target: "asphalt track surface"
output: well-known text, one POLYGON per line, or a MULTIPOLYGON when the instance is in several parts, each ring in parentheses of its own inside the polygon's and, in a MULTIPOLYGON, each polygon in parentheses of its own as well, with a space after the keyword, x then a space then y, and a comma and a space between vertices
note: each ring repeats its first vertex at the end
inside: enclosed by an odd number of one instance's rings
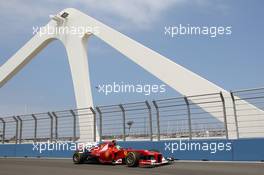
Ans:
POLYGON ((187 162, 177 161, 170 165, 163 166, 154 168, 129 168, 124 165, 104 165, 90 164, 74 165, 70 159, 32 159, 0 158, 0 175, 49 175, 53 174, 60 175, 102 175, 264 175, 264 163, 237 163, 215 162, 187 162))

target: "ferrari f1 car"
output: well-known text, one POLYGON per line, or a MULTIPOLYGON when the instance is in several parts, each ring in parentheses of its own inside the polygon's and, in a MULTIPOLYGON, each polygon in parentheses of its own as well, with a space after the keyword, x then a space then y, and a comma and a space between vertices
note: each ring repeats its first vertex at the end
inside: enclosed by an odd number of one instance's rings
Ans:
POLYGON ((113 142, 105 142, 87 149, 81 150, 76 150, 73 156, 73 162, 76 164, 80 164, 85 162, 90 163, 111 164, 115 165, 116 164, 124 164, 128 166, 129 167, 134 167, 138 166, 143 167, 153 167, 159 165, 172 163, 171 162, 175 159, 171 158, 167 158, 165 159, 161 153, 155 150, 139 150, 128 148, 127 149, 123 148, 122 148, 118 145, 117 145, 115 141, 111 141, 113 142))

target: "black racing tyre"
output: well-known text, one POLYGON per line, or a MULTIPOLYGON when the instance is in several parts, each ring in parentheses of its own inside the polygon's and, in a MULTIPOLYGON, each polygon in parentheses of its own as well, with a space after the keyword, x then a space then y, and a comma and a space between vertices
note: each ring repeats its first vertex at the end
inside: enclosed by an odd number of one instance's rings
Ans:
POLYGON ((126 157, 125 160, 125 164, 129 167, 134 167, 138 166, 140 157, 140 154, 137 152, 129 152, 126 157))
POLYGON ((84 158, 83 157, 80 153, 74 153, 73 158, 73 162, 76 164, 82 164, 84 162, 84 158))

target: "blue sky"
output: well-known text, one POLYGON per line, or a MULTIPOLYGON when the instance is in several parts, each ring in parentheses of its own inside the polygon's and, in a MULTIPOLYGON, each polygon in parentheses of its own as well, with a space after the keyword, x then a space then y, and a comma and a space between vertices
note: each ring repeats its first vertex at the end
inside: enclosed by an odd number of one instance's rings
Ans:
MULTIPOLYGON (((49 20, 49 15, 54 14, 67 7, 74 7, 112 27, 198 74, 228 90, 256 87, 263 86, 264 64, 264 37, 263 33, 264 23, 263 17, 264 13, 263 8, 264 2, 260 0, 251 0, 232 1, 218 0, 213 1, 207 0, 166 0, 158 1, 148 0, 142 1, 138 0, 126 1, 79 0, 66 2, 49 0, 43 1, 36 1, 30 0, 23 2, 16 0, 10 0, 6 2, 0 2, 0 55, 0 62, 1 66, 9 58, 32 37, 32 26, 44 26, 49 20), (180 24, 195 26, 232 26, 232 35, 213 38, 206 36, 181 36, 173 38, 164 35, 164 26, 176 26, 180 24)), ((0 116, 75 108, 75 102, 69 67, 65 50, 59 41, 55 41, 34 58, 25 68, 4 86, 0 90, 0 116)), ((166 86, 166 93, 147 96, 141 94, 129 93, 106 95, 97 92, 95 85, 116 82, 124 82, 132 84, 161 84, 162 82, 95 37, 91 37, 87 44, 94 101, 96 105, 128 102, 177 96, 179 94, 166 86)))

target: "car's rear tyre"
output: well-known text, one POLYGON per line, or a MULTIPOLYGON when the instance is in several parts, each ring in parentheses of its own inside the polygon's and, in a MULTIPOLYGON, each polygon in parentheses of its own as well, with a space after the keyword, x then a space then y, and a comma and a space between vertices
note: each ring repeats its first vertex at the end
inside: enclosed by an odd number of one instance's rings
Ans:
POLYGON ((138 166, 140 157, 140 154, 137 152, 129 152, 126 157, 125 160, 125 164, 129 167, 133 167, 138 166))
POLYGON ((84 161, 84 159, 82 155, 78 153, 74 153, 73 158, 73 162, 76 164, 82 164, 84 161))

